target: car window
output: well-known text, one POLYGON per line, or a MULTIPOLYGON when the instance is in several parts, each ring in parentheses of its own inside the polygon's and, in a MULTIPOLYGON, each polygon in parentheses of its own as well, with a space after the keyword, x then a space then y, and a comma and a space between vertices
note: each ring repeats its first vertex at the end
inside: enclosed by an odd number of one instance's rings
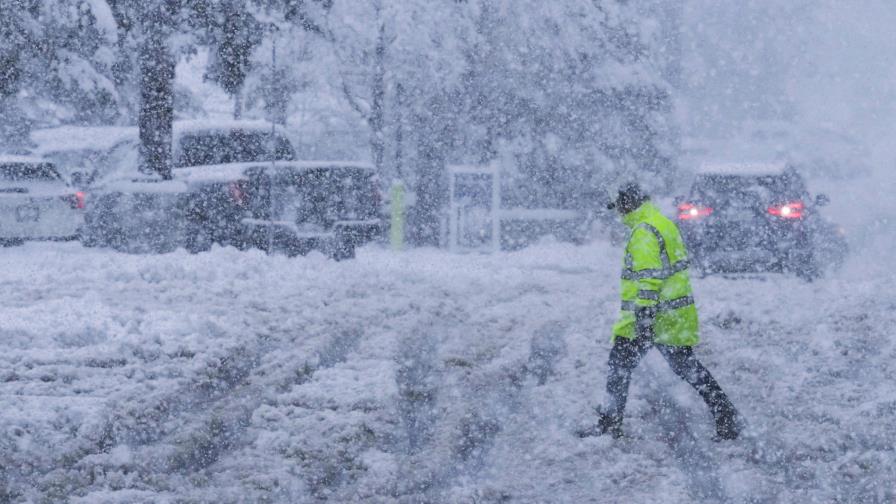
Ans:
POLYGON ((291 161, 295 159, 295 154, 291 144, 285 137, 278 136, 275 141, 275 155, 274 159, 279 160, 291 161))
POLYGON ((805 192, 805 187, 799 174, 789 172, 779 175, 755 176, 725 175, 704 175, 698 178, 692 188, 692 197, 708 204, 719 206, 725 204, 732 204, 770 203, 778 200, 802 197, 805 192))
POLYGON ((224 151, 228 144, 227 139, 224 135, 218 134, 199 134, 197 135, 185 135, 180 140, 180 155, 176 164, 179 167, 186 167, 225 163, 230 156, 224 151))
POLYGON ((0 163, 0 180, 5 181, 52 181, 61 179, 59 174, 51 163, 12 162, 14 163, 0 163))
POLYGON ((92 149, 78 149, 76 150, 61 150, 44 153, 43 156, 53 161, 57 166, 71 169, 91 170, 95 169, 97 165, 105 154, 103 151, 92 149))
POLYGON ((42 156, 53 161, 58 171, 66 177, 71 178, 75 172, 79 172, 84 176, 92 178, 98 174, 103 172, 106 165, 109 152, 95 149, 77 149, 73 150, 63 150, 47 152, 42 156))
POLYGON ((257 131, 237 130, 226 132, 215 132, 183 135, 180 140, 180 147, 177 167, 186 167, 230 163, 277 160, 292 160, 294 156, 292 148, 288 140, 280 136, 276 136, 272 145, 270 133, 257 131))
POLYGON ((128 140, 119 143, 108 151, 101 154, 93 159, 95 163, 93 171, 89 172, 89 177, 95 181, 101 181, 119 177, 131 178, 140 175, 139 168, 139 144, 135 141, 128 140))

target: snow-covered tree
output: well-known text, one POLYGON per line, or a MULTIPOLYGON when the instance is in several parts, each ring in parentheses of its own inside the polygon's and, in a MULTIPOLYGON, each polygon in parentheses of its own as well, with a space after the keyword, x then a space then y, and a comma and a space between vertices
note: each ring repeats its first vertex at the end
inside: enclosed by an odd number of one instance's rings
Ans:
POLYGON ((207 78, 217 83, 234 98, 234 118, 240 118, 243 110, 243 89, 247 78, 252 68, 251 56, 253 51, 261 42, 265 27, 252 15, 257 6, 246 0, 207 0, 203 2, 196 2, 193 6, 192 24, 200 28, 204 36, 200 40, 211 47, 211 57, 206 74, 207 78))
POLYGON ((4 126, 3 138, 13 142, 22 141, 29 124, 36 122, 49 123, 63 121, 110 122, 118 115, 118 96, 112 75, 112 66, 115 60, 113 47, 116 39, 116 26, 109 5, 103 0, 4 0, 0 5, 0 93, 0 121, 4 126))
POLYGON ((666 12, 654 4, 635 5, 615 0, 546 2, 527 0, 440 2, 369 0, 362 2, 335 2, 324 27, 332 43, 341 92, 370 128, 372 157, 381 172, 393 174, 399 162, 409 168, 404 178, 412 179, 419 201, 409 217, 415 238, 428 243, 435 242, 445 193, 445 164, 451 162, 485 163, 498 158, 509 159, 509 204, 527 206, 592 206, 608 185, 641 172, 659 188, 673 175, 676 133, 671 123, 672 104, 660 49, 668 34, 660 20, 666 12), (414 144, 414 150, 392 145, 399 138, 414 144), (405 138, 405 125, 414 138, 405 138))
POLYGON ((414 213, 410 216, 412 228, 418 241, 432 242, 438 239, 438 213, 443 206, 445 197, 444 168, 452 140, 445 133, 453 128, 454 111, 448 105, 448 96, 458 89, 464 69, 462 46, 468 27, 462 13, 465 5, 455 2, 429 2, 422 0, 366 0, 362 2, 335 2, 321 24, 330 49, 323 56, 330 84, 362 119, 369 129, 371 158, 384 179, 401 178, 415 187, 418 198, 414 213))
POLYGON ((464 140, 465 154, 474 161, 483 161, 501 155, 512 158, 516 167, 515 204, 527 206, 587 206, 612 181, 642 173, 648 178, 671 175, 674 140, 670 123, 671 103, 668 86, 652 62, 656 26, 648 12, 639 12, 625 2, 607 1, 524 2, 482 2, 471 12, 477 29, 467 48, 468 69, 462 94, 467 120, 477 128, 468 129, 464 140))

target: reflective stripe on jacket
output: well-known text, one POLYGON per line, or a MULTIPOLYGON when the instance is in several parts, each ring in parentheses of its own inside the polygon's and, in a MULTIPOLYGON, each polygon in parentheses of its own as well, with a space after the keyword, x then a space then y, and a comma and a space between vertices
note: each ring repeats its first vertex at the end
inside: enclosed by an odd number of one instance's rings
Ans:
POLYGON ((648 201, 624 216, 623 220, 632 230, 626 249, 621 284, 622 305, 620 318, 613 328, 613 338, 618 337, 632 338, 636 336, 634 311, 638 307, 654 307, 656 312, 654 324, 654 341, 661 344, 680 346, 693 346, 699 342, 698 319, 688 275, 687 252, 677 226, 660 212, 658 208, 648 201))

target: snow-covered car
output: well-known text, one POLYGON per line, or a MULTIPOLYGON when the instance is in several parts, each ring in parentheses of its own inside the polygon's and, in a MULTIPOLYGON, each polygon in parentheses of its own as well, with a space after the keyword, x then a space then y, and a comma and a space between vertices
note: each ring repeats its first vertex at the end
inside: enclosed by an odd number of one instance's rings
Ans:
POLYGON ((174 123, 173 146, 173 178, 165 181, 157 174, 146 174, 139 171, 138 140, 125 140, 114 148, 108 157, 109 173, 92 176, 96 179, 90 192, 91 204, 88 208, 84 237, 85 246, 110 246, 120 250, 162 252, 182 246, 192 252, 208 250, 214 243, 235 245, 241 247, 245 245, 242 223, 246 210, 245 187, 248 181, 246 171, 252 168, 293 159, 294 152, 287 138, 278 130, 272 131, 270 124, 259 121, 183 121, 174 123))
POLYGON ((688 196, 676 198, 679 224, 691 256, 692 265, 702 273, 774 271, 790 272, 809 280, 818 277, 826 267, 838 264, 844 260, 848 247, 842 231, 819 214, 819 209, 830 201, 826 195, 820 194, 811 199, 804 180, 794 168, 782 163, 716 163, 701 165, 688 196))
POLYGON ((81 189, 90 187, 94 180, 115 171, 116 166, 110 155, 118 145, 129 140, 134 141, 138 135, 137 127, 105 126, 76 126, 69 125, 33 130, 29 136, 34 146, 33 153, 51 161, 64 179, 72 186, 81 189))
POLYGON ((5 245, 19 244, 26 240, 69 240, 77 238, 84 219, 85 196, 83 192, 77 191, 68 186, 51 161, 39 157, 21 156, 0 156, 0 244, 5 245))
POLYGON ((248 182, 245 186, 249 215, 243 222, 249 244, 265 250, 282 251, 289 255, 304 254, 314 249, 322 251, 337 260, 353 258, 357 246, 369 241, 382 231, 383 221, 380 214, 381 198, 379 183, 374 167, 370 164, 355 162, 311 161, 297 161, 270 166, 255 167, 247 170, 248 182))

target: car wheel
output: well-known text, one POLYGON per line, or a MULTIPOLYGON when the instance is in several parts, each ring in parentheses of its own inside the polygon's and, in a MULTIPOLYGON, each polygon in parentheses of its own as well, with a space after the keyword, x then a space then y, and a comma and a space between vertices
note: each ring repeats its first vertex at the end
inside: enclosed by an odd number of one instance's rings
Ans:
POLYGON ((84 247, 92 248, 100 245, 100 241, 90 223, 87 223, 78 230, 78 234, 76 238, 84 247))
POLYGON ((813 264, 808 264, 801 267, 796 270, 796 276, 801 279, 807 282, 812 282, 822 277, 821 272, 817 266, 813 264))
POLYGON ((312 250, 315 248, 315 242, 306 240, 297 240, 291 243, 290 243, 284 247, 287 257, 305 256, 312 250))
POLYGON ((93 248, 98 246, 98 241, 93 235, 88 233, 83 232, 78 235, 78 239, 84 248, 93 248))
POLYGON ((701 261, 697 261, 695 269, 698 278, 706 278, 710 274, 710 270, 707 264, 701 261))
POLYGON ((208 251, 211 249, 213 241, 210 230, 205 226, 201 225, 201 223, 195 223, 189 226, 185 246, 186 250, 193 254, 208 251))
POLYGON ((25 241, 23 239, 13 238, 5 238, 0 240, 0 246, 5 247, 13 247, 22 245, 25 241))
POLYGON ((337 261, 347 260, 355 258, 355 245, 354 241, 346 237, 341 237, 334 241, 330 254, 331 258, 337 261))
POLYGON ((108 246, 117 251, 126 253, 130 252, 130 241, 131 241, 124 231, 120 229, 110 229, 104 233, 105 237, 103 241, 103 245, 108 246))
POLYGON ((787 270, 791 271, 799 278, 807 282, 811 282, 821 277, 821 272, 814 255, 809 253, 790 256, 787 262, 787 270))
POLYGON ((246 251, 252 248, 253 242, 244 234, 239 234, 230 240, 230 244, 236 248, 241 251, 246 251))
POLYGON ((695 277, 700 278, 705 278, 709 273, 709 269, 708 265, 704 262, 700 256, 692 255, 690 258, 690 264, 689 268, 695 277))

